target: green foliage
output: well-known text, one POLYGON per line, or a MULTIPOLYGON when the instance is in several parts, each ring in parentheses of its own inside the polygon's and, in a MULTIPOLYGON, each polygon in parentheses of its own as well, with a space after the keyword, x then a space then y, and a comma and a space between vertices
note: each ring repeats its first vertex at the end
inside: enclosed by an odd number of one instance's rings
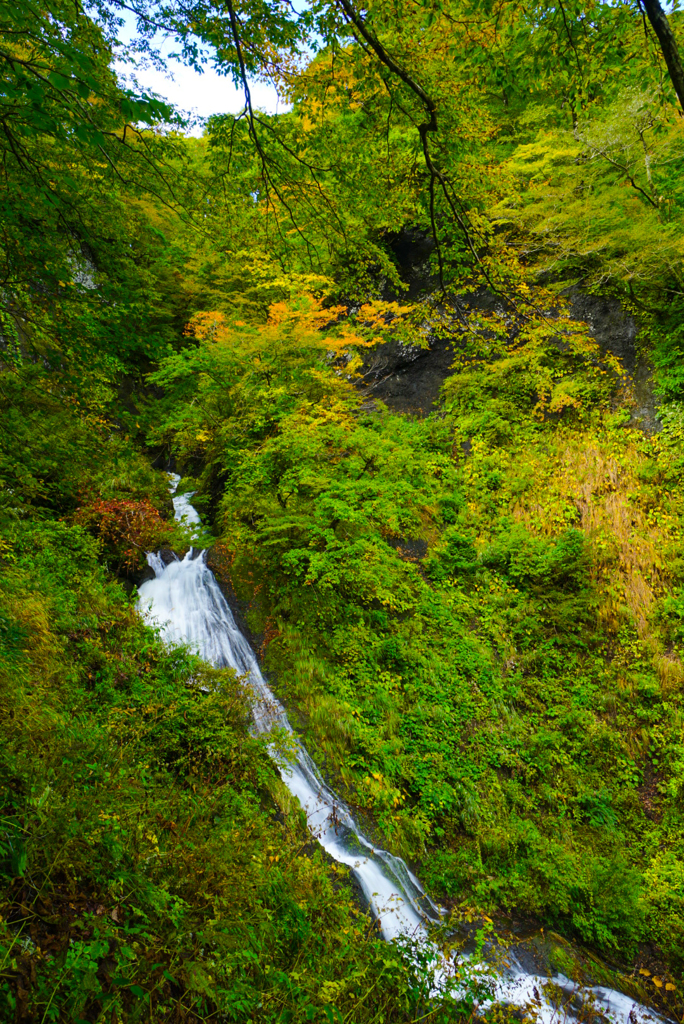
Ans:
POLYGON ((200 141, 162 131, 166 105, 120 88, 111 67, 118 5, 0 5, 2 292, 0 351, 0 772, 2 776, 0 1005, 5 1016, 46 1021, 95 1019, 446 1020, 474 1014, 475 978, 455 1007, 429 1001, 429 965, 382 943, 354 901, 343 871, 325 864, 287 801, 262 744, 249 734, 249 704, 239 682, 159 643, 97 562, 131 573, 146 546, 184 540, 171 524, 163 474, 151 471, 148 455, 192 477, 200 510, 220 538, 214 561, 245 601, 265 659, 313 754, 381 842, 414 860, 436 899, 450 898, 455 920, 502 910, 534 917, 617 958, 632 958, 646 938, 681 972, 684 831, 682 505, 681 123, 660 55, 632 3, 476 4, 463 0, 408 6, 317 3, 300 15, 279 4, 249 0, 222 8, 145 4, 137 43, 150 55, 158 21, 171 31, 191 65, 212 61, 224 75, 268 74, 291 104, 283 115, 215 116, 200 141), (640 349, 652 349, 664 431, 650 438, 633 429, 629 375, 568 312, 563 294, 572 285, 621 297, 641 319, 640 349), (416 346, 448 341, 456 357, 437 409, 421 420, 391 414, 359 375, 366 348, 382 340, 416 346), (421 258, 408 267, 402 243, 420 240, 421 258), (385 300, 410 291, 414 306, 385 300))
POLYGON ((196 1020, 219 1012, 225 1020, 304 1020, 352 1013, 357 1020, 443 1018, 426 1004, 429 964, 414 967, 398 947, 388 948, 356 906, 342 870, 330 871, 295 815, 277 815, 270 793, 279 792, 273 765, 262 742, 250 735, 248 694, 230 672, 210 670, 182 649, 166 650, 100 568, 94 543, 81 529, 55 522, 11 527, 0 581, 3 651, 11 656, 0 664, 0 773, 3 793, 0 832, 1 914, 0 1005, 2 1016, 67 1021, 109 1012, 129 1021, 176 1013, 196 1020))
POLYGON ((151 259, 163 246, 163 236, 153 230, 143 205, 151 199, 163 207, 178 207, 177 176, 172 157, 179 148, 171 138, 149 128, 174 116, 166 103, 120 88, 112 66, 112 22, 99 24, 79 7, 57 1, 45 9, 31 2, 0 4, 0 105, 4 127, 1 143, 0 202, 3 225, 2 264, 3 286, 2 311, 3 336, 8 331, 17 355, 59 364, 76 350, 83 365, 94 359, 107 364, 151 353, 164 335, 169 312, 158 309, 158 320, 148 317, 157 297, 155 274, 150 272, 151 259))
POLYGON ((682 359, 684 352, 684 340, 682 324, 682 306, 679 300, 675 299, 658 323, 654 325, 652 317, 650 327, 655 326, 654 349, 653 358, 656 376, 656 386, 659 394, 666 403, 680 402, 684 394, 684 378, 682 374, 682 359))
POLYGON ((554 540, 533 537, 522 527, 513 528, 503 536, 498 537, 483 557, 483 565, 500 572, 515 584, 538 594, 545 594, 551 599, 558 590, 577 591, 585 587, 589 559, 585 547, 583 532, 573 529, 567 531, 554 540))
MULTIPOLYGON (((437 551, 433 552, 427 566, 432 578, 441 581, 449 577, 463 577, 474 573, 477 568, 477 553, 472 540, 454 528, 447 528, 442 534, 442 543, 437 551)), ((444 506, 441 513, 444 517, 444 506)))
POLYGON ((266 663, 286 685, 288 697, 306 711, 305 742, 354 802, 372 813, 385 843, 421 861, 421 874, 434 890, 490 912, 498 905, 535 913, 566 933, 606 950, 634 953, 650 911, 640 867, 623 854, 627 834, 644 828, 637 792, 640 775, 625 738, 661 690, 646 655, 634 656, 629 633, 610 660, 600 625, 609 582, 610 548, 598 526, 588 528, 567 492, 575 478, 562 472, 570 450, 583 451, 596 434, 607 450, 632 443, 607 408, 616 362, 602 361, 594 344, 577 330, 563 346, 541 329, 485 355, 477 339, 477 360, 462 355, 444 390, 446 415, 413 422, 379 410, 366 414, 325 353, 332 339, 317 348, 276 324, 265 330, 232 331, 230 348, 216 335, 181 356, 170 356, 154 379, 165 384, 170 415, 156 429, 175 446, 181 465, 205 461, 199 489, 222 488, 217 507, 228 579, 252 604, 253 625, 268 637, 266 663), (641 676, 630 694, 621 694, 619 680, 627 665, 641 676), (490 430, 491 406, 505 413, 506 431, 490 430))
MULTIPOLYGON (((653 908, 653 924, 659 939, 679 969, 684 961, 684 882, 681 861, 670 851, 662 851, 654 856, 645 874, 649 899, 653 908)), ((677 766, 677 776, 681 779, 682 763, 677 766)))
POLYGON ((117 363, 94 364, 87 370, 73 362, 61 371, 22 361, 19 366, 5 369, 0 378, 0 506, 7 515, 18 516, 35 507, 61 514, 72 514, 80 503, 119 496, 131 499, 149 499, 160 508, 167 502, 164 481, 150 466, 112 417, 113 405, 116 398, 117 363))
POLYGON ((682 210, 681 175, 674 171, 681 159, 678 120, 673 108, 663 107, 660 95, 638 88, 627 88, 610 103, 588 108, 573 125, 541 125, 532 139, 527 136, 531 126, 521 126, 521 143, 515 146, 504 167, 511 173, 510 188, 493 211, 501 226, 511 228, 521 249, 534 250, 535 266, 563 282, 582 281, 583 288, 591 285, 650 302, 678 278, 678 265, 681 258, 678 228, 682 210))

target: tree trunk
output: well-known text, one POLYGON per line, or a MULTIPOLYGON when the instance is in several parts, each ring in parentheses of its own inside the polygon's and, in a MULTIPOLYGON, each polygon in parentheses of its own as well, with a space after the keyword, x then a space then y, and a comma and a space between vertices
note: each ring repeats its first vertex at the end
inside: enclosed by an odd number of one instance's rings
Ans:
POLYGON ((657 37, 673 84, 684 113, 684 69, 676 40, 659 0, 639 0, 647 14, 650 22, 657 37))

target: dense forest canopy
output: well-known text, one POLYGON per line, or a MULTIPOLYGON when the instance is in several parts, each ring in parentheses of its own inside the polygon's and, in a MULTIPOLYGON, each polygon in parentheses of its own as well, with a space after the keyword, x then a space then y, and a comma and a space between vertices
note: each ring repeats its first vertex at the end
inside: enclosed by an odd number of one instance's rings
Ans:
POLYGON ((672 1017, 681 1015, 684 978, 684 448, 684 25, 678 3, 437 0, 150 2, 0 2, 0 1017, 9 1021, 447 1021, 472 1017, 486 981, 463 967, 456 1000, 433 999, 426 957, 382 942, 342 869, 322 857, 260 739, 251 734, 249 696, 231 671, 208 668, 190 650, 166 647, 134 608, 149 549, 189 549, 189 533, 171 517, 165 469, 175 468, 195 494, 214 571, 245 618, 264 665, 313 756, 379 844, 408 859, 446 916, 444 942, 523 926, 544 939, 550 970, 617 986, 672 1017), (191 68, 213 67, 244 91, 244 110, 212 116, 195 139, 182 112, 116 76, 122 60, 159 62, 163 33, 191 68), (260 78, 276 85, 284 112, 258 110, 250 93, 260 78), (414 382, 438 353, 444 362, 429 388, 414 382), (122 43, 123 18, 135 16, 135 37, 122 43), (400 402, 392 381, 414 381, 400 402))

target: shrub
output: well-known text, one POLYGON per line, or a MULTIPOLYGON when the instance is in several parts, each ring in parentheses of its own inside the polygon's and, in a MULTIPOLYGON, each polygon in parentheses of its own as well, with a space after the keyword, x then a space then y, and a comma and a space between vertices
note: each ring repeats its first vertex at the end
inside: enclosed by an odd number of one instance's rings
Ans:
POLYGON ((118 566, 126 570, 131 570, 145 563, 145 552, 157 549, 169 540, 173 528, 162 519, 157 509, 147 499, 137 500, 119 498, 107 500, 98 499, 77 509, 73 520, 87 529, 100 539, 118 566))

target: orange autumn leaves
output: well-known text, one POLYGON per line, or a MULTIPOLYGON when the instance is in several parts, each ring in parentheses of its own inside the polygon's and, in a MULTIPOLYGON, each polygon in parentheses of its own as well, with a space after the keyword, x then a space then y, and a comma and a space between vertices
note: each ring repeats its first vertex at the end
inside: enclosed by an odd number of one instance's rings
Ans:
POLYGON ((168 541, 169 527, 161 517, 160 513, 147 499, 139 500, 117 498, 109 500, 98 499, 80 507, 74 517, 74 521, 98 537, 114 557, 118 565, 128 571, 138 568, 144 563, 146 551, 156 548, 168 541))
POLYGON ((366 303, 353 311, 343 305, 324 306, 318 298, 308 294, 293 302, 280 301, 271 304, 267 321, 256 325, 230 318, 220 310, 197 312, 185 327, 185 333, 200 341, 237 345, 244 349, 244 354, 259 359, 262 354, 275 352, 285 343, 299 343, 302 348, 320 348, 334 360, 345 359, 348 372, 354 373, 360 361, 354 350, 371 347, 386 338, 382 336, 390 333, 414 344, 425 344, 412 323, 413 306, 401 306, 397 303, 377 301, 366 303))

